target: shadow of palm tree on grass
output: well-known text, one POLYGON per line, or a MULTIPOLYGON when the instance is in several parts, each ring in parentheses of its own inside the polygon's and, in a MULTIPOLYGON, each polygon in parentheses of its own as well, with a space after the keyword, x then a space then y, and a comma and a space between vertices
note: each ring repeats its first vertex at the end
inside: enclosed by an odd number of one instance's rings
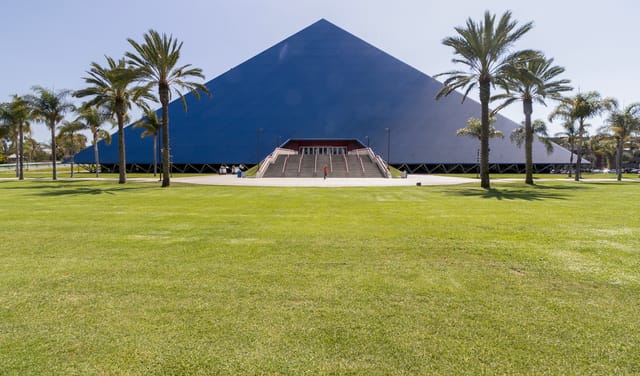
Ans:
POLYGON ((120 185, 106 186, 102 185, 98 186, 86 181, 81 181, 65 180, 56 182, 48 181, 41 184, 20 185, 4 186, 0 186, 2 189, 13 190, 21 190, 28 189, 30 195, 48 197, 55 196, 78 195, 93 195, 108 194, 112 195, 120 192, 143 189, 146 187, 126 185, 127 186, 120 185))
POLYGON ((112 195, 116 193, 128 190, 137 189, 137 188, 124 187, 108 188, 100 188, 80 187, 70 189, 64 188, 58 188, 51 190, 46 191, 36 192, 32 195, 41 196, 55 196, 78 195, 94 195, 107 194, 112 195))
POLYGON ((487 190, 476 188, 465 189, 448 192, 449 195, 453 195, 469 197, 478 197, 487 199, 506 200, 538 201, 551 199, 556 200, 566 200, 570 195, 562 192, 590 188, 583 186, 535 186, 533 187, 512 188, 514 187, 494 188, 487 190))

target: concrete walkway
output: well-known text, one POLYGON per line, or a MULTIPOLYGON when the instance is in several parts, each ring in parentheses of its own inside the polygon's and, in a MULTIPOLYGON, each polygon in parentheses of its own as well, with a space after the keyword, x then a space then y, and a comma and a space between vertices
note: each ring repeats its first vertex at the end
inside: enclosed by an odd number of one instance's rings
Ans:
MULTIPOLYGON (((479 179, 430 175, 409 175, 406 179, 364 178, 329 178, 325 180, 321 178, 238 178, 234 175, 208 175, 185 177, 175 177, 170 180, 174 182, 203 185, 232 186, 254 186, 277 187, 369 187, 378 186, 382 187, 403 186, 415 186, 419 183, 424 186, 441 186, 471 183, 479 184, 479 179)), ((491 183, 503 183, 523 182, 524 178, 506 178, 502 179, 491 179, 491 183)), ((87 177, 77 178, 62 177, 57 180, 108 180, 117 181, 117 178, 91 178, 87 177)), ((127 178, 128 181, 151 182, 159 183, 158 178, 127 178)), ((574 179, 560 179, 556 178, 550 179, 538 178, 537 182, 549 181, 574 183, 574 179)), ((592 179, 582 179, 581 182, 616 182, 612 178, 592 179)), ((622 181, 633 182, 640 182, 640 178, 627 178, 622 181)), ((17 178, 0 178, 0 181, 17 181, 17 178)), ((27 178, 27 180, 50 180, 50 178, 27 178)))
POLYGON ((171 182, 179 182, 192 184, 213 185, 238 186, 300 187, 359 187, 382 186, 415 186, 419 183, 422 185, 453 185, 477 182, 477 179, 454 177, 447 177, 431 175, 410 175, 405 179, 393 178, 395 179, 377 178, 328 178, 325 180, 322 178, 239 178, 234 175, 204 175, 206 176, 183 177, 172 178, 171 182))

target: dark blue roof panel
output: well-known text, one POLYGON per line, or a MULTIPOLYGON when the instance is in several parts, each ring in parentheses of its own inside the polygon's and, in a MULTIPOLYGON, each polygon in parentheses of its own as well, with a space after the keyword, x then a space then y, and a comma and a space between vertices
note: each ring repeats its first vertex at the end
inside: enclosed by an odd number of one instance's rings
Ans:
MULTIPOLYGON (((325 20, 320 20, 236 67, 206 83, 213 96, 197 99, 187 94, 188 112, 185 112, 179 99, 169 104, 172 162, 180 164, 255 163, 266 155, 285 139, 357 139, 366 144, 367 136, 371 146, 382 155, 386 154, 387 138, 390 134, 392 163, 476 163, 478 142, 470 138, 456 136, 455 131, 465 126, 468 117, 480 117, 480 105, 469 98, 463 104, 461 94, 455 93, 436 102, 435 96, 443 84, 325 20)), ((140 139, 141 130, 126 127, 127 163, 152 163, 152 138, 140 139)), ((524 163, 524 152, 506 138, 502 140, 491 140, 491 163, 524 163)), ((553 154, 547 155, 542 144, 534 144, 535 163, 566 163, 569 158, 567 151, 558 147, 553 154)), ((110 146, 101 144, 101 163, 117 163, 117 134, 110 146)), ((518 124, 499 115, 495 126, 507 135, 518 124)), ((86 149, 75 158, 80 163, 93 163, 93 152, 86 149)))

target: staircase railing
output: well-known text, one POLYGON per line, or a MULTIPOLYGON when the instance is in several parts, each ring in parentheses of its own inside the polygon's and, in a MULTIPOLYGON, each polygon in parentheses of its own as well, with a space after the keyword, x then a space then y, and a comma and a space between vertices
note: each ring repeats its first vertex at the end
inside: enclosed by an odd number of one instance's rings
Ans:
POLYGON ((349 168, 348 161, 346 155, 347 154, 342 154, 344 161, 347 175, 348 173, 349 175, 349 168))
POLYGON ((371 161, 376 164, 378 168, 384 177, 385 176, 387 178, 391 178, 392 176, 390 171, 387 165, 383 159, 378 155, 375 155, 375 154, 371 148, 366 148, 364 154, 368 155, 371 161))
POLYGON ((318 154, 315 154, 314 165, 313 176, 317 176, 317 170, 318 154))
POLYGON ((256 174, 256 178, 262 178, 270 165, 274 164, 277 159, 278 155, 285 155, 289 156, 290 155, 297 154, 297 152, 289 149, 280 148, 276 148, 272 153, 267 156, 264 160, 260 162, 260 168, 256 174))
POLYGON ((304 154, 300 154, 300 156, 298 166, 298 175, 300 175, 301 171, 302 162, 303 160, 304 154))
POLYGON ((366 173, 365 169, 364 164, 360 155, 361 154, 356 154, 358 158, 360 164, 361 170, 362 175, 365 175, 366 173))
POLYGON ((283 177, 285 175, 286 167, 288 163, 288 158, 289 160, 290 155, 288 155, 285 157, 285 161, 284 161, 281 173, 283 177))

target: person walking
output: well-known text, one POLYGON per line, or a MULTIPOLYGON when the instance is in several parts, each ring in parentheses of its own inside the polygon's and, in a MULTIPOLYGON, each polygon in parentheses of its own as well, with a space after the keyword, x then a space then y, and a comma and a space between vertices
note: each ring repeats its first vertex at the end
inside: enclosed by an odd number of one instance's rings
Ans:
POLYGON ((327 165, 324 165, 323 169, 324 179, 326 180, 328 172, 328 170, 327 165))

